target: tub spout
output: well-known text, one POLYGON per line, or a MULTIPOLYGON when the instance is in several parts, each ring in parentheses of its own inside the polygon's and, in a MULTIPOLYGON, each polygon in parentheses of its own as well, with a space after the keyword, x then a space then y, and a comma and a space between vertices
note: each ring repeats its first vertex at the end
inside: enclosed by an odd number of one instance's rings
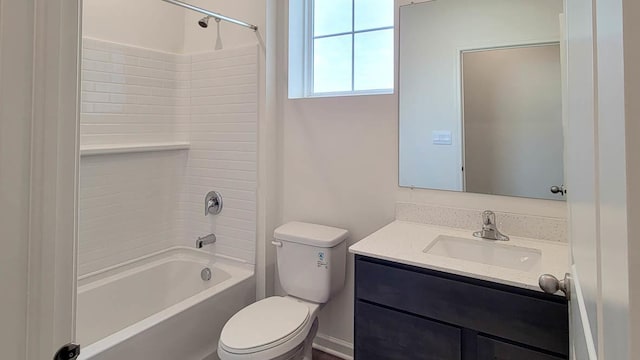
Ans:
POLYGON ((196 248, 201 249, 203 246, 215 243, 216 241, 216 235, 212 233, 203 237, 199 237, 196 242, 196 248))

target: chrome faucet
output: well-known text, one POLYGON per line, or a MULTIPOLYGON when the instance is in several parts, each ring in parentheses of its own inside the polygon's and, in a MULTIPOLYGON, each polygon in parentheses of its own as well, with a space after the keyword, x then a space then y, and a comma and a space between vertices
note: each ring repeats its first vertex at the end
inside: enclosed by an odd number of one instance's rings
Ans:
POLYGON ((473 236, 491 240, 508 241, 509 237, 503 234, 498 230, 496 220, 496 216, 494 212, 489 210, 487 210, 482 213, 482 217, 483 223, 481 231, 474 232, 473 236))
POLYGON ((216 240, 216 235, 212 233, 203 237, 199 237, 196 242, 196 248, 201 249, 203 246, 215 243, 217 239, 216 240))

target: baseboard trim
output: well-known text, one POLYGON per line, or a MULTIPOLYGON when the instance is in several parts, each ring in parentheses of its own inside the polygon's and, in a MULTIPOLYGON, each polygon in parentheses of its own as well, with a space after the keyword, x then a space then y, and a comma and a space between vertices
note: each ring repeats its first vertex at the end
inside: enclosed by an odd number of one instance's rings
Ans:
POLYGON ((203 360, 219 360, 219 357, 217 355, 217 351, 214 351, 207 356, 202 359, 203 360))
POLYGON ((345 360, 353 360, 353 344, 340 339, 329 336, 324 334, 318 333, 314 340, 313 346, 314 348, 345 360))
MULTIPOLYGON (((317 334, 314 340, 313 344, 313 348, 317 349, 326 353, 337 357, 341 359, 348 360, 353 360, 353 344, 350 343, 343 340, 322 334, 317 334)), ((217 355, 217 351, 215 351, 202 359, 204 360, 219 360, 219 357, 217 355)))

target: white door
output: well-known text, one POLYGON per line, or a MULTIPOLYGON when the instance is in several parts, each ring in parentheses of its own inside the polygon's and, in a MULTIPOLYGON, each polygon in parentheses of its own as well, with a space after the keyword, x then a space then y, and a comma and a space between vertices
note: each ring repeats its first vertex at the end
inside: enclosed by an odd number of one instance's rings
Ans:
POLYGON ((629 263, 630 249, 627 208, 630 195, 627 190, 627 160, 639 155, 627 152, 626 131, 625 97, 622 0, 566 0, 565 5, 566 16, 565 31, 567 61, 565 102, 567 119, 566 150, 566 170, 572 283, 570 309, 571 348, 574 359, 606 359, 616 360, 631 359, 629 291, 629 263))
POLYGON ((593 28, 591 0, 565 1, 565 31, 567 62, 565 78, 566 84, 566 122, 567 130, 565 138, 566 154, 566 165, 567 201, 569 213, 569 228, 572 283, 572 299, 570 303, 571 335, 571 343, 574 359, 596 359, 598 298, 598 264, 597 257, 599 232, 597 222, 597 179, 596 158, 594 54, 593 28))
POLYGON ((51 360, 60 347, 74 340, 75 265, 78 96, 79 5, 77 0, 0 0, 0 245, 0 346, 2 359, 51 360))

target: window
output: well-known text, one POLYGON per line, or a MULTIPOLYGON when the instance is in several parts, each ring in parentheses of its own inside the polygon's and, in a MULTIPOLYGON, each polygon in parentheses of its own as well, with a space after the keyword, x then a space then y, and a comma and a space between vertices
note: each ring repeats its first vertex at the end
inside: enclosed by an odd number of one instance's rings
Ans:
POLYGON ((290 0, 290 55, 289 60, 290 97, 299 97, 380 93, 391 93, 394 85, 394 0, 290 0))

